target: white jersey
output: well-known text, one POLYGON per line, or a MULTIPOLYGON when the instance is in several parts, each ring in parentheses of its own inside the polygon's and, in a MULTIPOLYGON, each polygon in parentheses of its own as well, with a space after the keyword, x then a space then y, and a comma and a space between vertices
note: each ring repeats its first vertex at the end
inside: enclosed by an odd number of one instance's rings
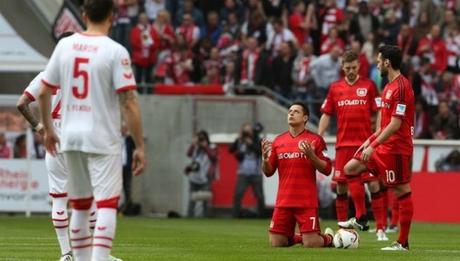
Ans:
POLYGON ((61 88, 62 103, 61 120, 61 138, 60 143, 62 151, 77 151, 100 154, 121 154, 121 117, 117 94, 124 91, 136 89, 136 85, 131 67, 130 57, 126 49, 108 37, 102 36, 86 35, 79 32, 60 41, 56 47, 44 72, 42 80, 49 88, 61 88))
MULTIPOLYGON (((53 93, 51 104, 51 116, 55 130, 56 134, 60 137, 61 127, 60 129, 61 122, 60 117, 61 119, 61 94, 60 89, 55 89, 53 93)), ((25 95, 33 102, 37 100, 39 95, 40 88, 40 84, 43 76, 43 72, 40 72, 29 84, 24 91, 24 95, 25 95)))

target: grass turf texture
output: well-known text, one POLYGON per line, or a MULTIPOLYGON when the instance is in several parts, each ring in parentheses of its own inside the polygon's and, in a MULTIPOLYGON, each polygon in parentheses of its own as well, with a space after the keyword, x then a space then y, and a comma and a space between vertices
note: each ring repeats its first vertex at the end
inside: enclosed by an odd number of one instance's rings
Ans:
MULTIPOLYGON (((361 239, 360 248, 352 250, 336 249, 332 248, 320 249, 304 249, 299 245, 288 248, 272 248, 268 247, 267 228, 269 224, 269 220, 243 220, 221 219, 202 220, 133 218, 121 217, 118 223, 117 234, 112 254, 125 260, 226 260, 333 260, 337 261, 356 260, 460 260, 460 225, 436 224, 417 223, 413 224, 411 236, 411 251, 406 253, 402 252, 385 252, 378 250, 396 239, 396 234, 388 234, 390 242, 377 242, 374 234, 366 232, 359 232, 361 239)), ((49 218, 41 216, 31 218, 0 216, 0 260, 58 260, 59 253, 57 240, 49 218)), ((322 221, 321 225, 323 230, 327 225, 336 228, 334 221, 322 221)))

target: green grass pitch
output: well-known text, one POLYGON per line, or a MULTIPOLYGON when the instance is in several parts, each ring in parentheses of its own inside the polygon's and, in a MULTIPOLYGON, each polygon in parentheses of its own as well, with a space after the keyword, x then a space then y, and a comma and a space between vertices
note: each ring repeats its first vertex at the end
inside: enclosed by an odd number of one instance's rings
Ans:
MULTIPOLYGON (((389 243, 376 241, 375 235, 367 232, 360 232, 361 240, 359 249, 349 250, 328 248, 324 249, 304 249, 298 245, 290 248, 275 249, 268 246, 267 231, 269 220, 196 219, 192 220, 184 219, 160 219, 119 217, 117 233, 112 254, 126 261, 133 260, 188 260, 284 260, 288 261, 301 260, 334 260, 338 261, 349 260, 460 260, 460 225, 417 223, 413 224, 411 235, 411 251, 406 253, 400 252, 385 252, 378 250, 389 243)), ((31 218, 0 216, 0 260, 58 260, 59 252, 54 230, 48 218, 44 216, 37 216, 31 218)), ((322 221, 321 225, 323 230, 327 225, 335 228, 334 221, 322 221)), ((396 234, 388 234, 391 240, 396 240, 396 234)))

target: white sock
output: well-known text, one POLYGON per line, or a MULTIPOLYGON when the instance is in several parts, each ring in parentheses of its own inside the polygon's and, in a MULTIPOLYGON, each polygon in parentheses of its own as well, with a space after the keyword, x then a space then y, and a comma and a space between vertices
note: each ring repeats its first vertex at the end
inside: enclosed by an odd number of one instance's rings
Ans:
POLYGON ((73 255, 75 260, 87 261, 91 260, 92 244, 92 239, 90 231, 88 224, 90 215, 89 210, 80 210, 72 209, 72 215, 70 225, 70 236, 72 244, 73 255))
POLYGON ((99 208, 97 212, 97 220, 93 240, 93 250, 92 261, 104 261, 108 260, 112 246, 112 242, 115 235, 117 210, 112 208, 99 208))
POLYGON ((91 235, 95 234, 94 233, 94 229, 96 224, 97 218, 97 209, 95 200, 93 200, 90 210, 89 226, 90 228, 91 235))
POLYGON ((63 255, 71 251, 70 243, 69 239, 68 228, 69 224, 67 207, 68 197, 52 197, 52 221, 55 228, 56 233, 59 244, 60 245, 61 255, 63 255))

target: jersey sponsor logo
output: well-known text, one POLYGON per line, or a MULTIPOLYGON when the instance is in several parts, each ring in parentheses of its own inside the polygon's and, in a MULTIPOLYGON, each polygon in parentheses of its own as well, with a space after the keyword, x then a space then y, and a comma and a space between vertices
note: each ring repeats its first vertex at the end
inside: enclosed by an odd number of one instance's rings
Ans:
POLYGON ((365 97, 367 94, 367 89, 363 88, 358 88, 356 92, 356 94, 360 97, 365 97))
POLYGON ((376 106, 380 108, 381 106, 382 108, 382 99, 379 97, 375 98, 375 100, 376 106))
POLYGON ((390 99, 392 94, 392 90, 388 90, 385 97, 386 99, 390 99))
POLYGON ((334 175, 336 176, 334 177, 339 177, 341 173, 340 170, 335 170, 334 175))
POLYGON ((131 65, 130 59, 126 58, 125 58, 121 60, 121 63, 125 70, 130 70, 131 68, 130 63, 131 65))
POLYGON ((405 114, 406 109, 406 105, 404 104, 397 104, 396 109, 396 113, 397 115, 401 115, 404 116, 405 114))
POLYGON ((125 78, 129 80, 133 78, 133 73, 132 72, 130 73, 123 73, 124 78, 125 78))
POLYGON ((346 106, 351 106, 362 105, 366 105, 367 101, 365 100, 358 99, 350 100, 346 99, 348 100, 342 100, 337 102, 337 103, 339 107, 346 106))
POLYGON ((279 160, 284 159, 292 159, 307 158, 306 155, 301 152, 288 152, 284 153, 280 153, 278 154, 278 158, 279 160))

